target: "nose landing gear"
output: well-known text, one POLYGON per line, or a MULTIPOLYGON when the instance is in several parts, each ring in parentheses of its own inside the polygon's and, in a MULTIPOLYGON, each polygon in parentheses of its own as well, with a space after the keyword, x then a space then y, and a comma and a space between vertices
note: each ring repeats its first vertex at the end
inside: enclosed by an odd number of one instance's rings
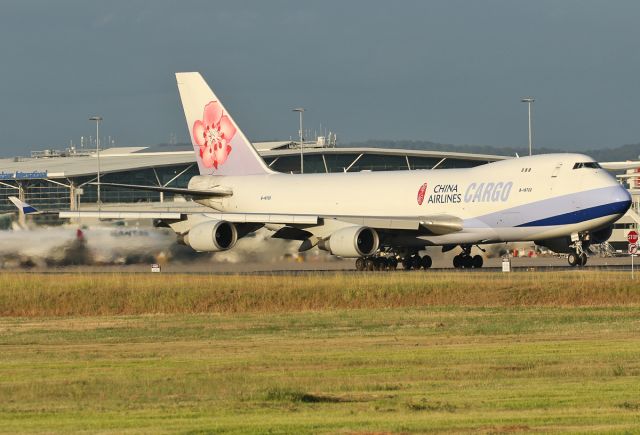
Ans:
POLYGON ((587 264, 588 257, 582 241, 578 238, 579 239, 575 240, 568 256, 568 262, 571 267, 579 266, 581 267, 587 264))
POLYGON ((569 253, 568 258, 568 262, 571 267, 579 266, 581 267, 586 265, 588 258, 587 254, 583 251, 579 253, 578 252, 577 250, 573 250, 569 253))

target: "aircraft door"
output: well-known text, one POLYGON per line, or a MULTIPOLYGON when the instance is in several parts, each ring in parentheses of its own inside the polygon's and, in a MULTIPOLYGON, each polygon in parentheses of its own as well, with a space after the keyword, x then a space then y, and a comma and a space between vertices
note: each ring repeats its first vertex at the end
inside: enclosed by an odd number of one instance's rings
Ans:
POLYGON ((564 162, 558 162, 552 171, 551 176, 550 189, 552 192, 557 189, 556 185, 560 182, 558 178, 561 178, 563 163, 564 162))

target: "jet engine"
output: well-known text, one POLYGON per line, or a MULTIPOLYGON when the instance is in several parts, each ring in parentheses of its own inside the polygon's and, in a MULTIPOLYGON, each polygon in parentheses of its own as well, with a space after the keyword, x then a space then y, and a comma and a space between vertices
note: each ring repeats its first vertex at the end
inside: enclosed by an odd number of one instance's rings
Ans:
POLYGON ((341 229, 335 232, 327 239, 319 242, 318 246, 322 249, 329 251, 331 254, 348 258, 367 256, 372 255, 378 249, 379 243, 379 237, 375 230, 368 227, 360 226, 353 226, 341 229))
POLYGON ((602 228, 596 231, 590 232, 590 242, 596 244, 604 243, 612 236, 613 226, 607 226, 609 227, 602 228))
POLYGON ((226 250, 232 248, 235 244, 238 238, 238 233, 235 225, 226 221, 212 220, 195 225, 184 238, 184 243, 196 251, 205 252, 214 252, 226 250))

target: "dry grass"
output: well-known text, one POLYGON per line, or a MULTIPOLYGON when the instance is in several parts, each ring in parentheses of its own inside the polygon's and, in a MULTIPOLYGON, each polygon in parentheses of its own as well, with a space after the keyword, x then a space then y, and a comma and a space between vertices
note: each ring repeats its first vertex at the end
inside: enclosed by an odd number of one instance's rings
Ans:
POLYGON ((564 271, 560 272, 522 272, 507 274, 488 272, 371 273, 367 274, 315 274, 272 276, 180 275, 140 274, 47 274, 7 273, 0 275, 0 316, 18 317, 165 314, 316 311, 340 309, 365 309, 437 306, 489 307, 565 306, 574 307, 640 306, 640 286, 629 279, 628 273, 595 271, 564 271))
POLYGON ((376 433, 637 432, 640 383, 640 290, 625 273, 586 271, 546 273, 446 272, 249 276, 126 274, 0 274, 0 433, 376 433))

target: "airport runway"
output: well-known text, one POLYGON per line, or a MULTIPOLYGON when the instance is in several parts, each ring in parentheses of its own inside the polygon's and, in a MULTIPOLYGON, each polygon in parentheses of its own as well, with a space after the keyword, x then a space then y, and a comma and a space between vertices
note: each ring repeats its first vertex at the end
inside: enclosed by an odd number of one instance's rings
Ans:
MULTIPOLYGON (((162 273, 217 274, 283 274, 351 272, 356 273, 408 273, 400 267, 394 272, 356 272, 354 259, 341 259, 327 260, 323 259, 302 262, 291 260, 285 260, 269 262, 245 262, 241 263, 227 262, 203 262, 183 263, 171 262, 161 265, 162 273)), ((522 271, 599 270, 631 270, 631 257, 610 257, 606 258, 590 257, 587 266, 582 268, 568 266, 566 258, 548 256, 550 257, 518 258, 512 258, 511 267, 513 271, 522 271)), ((52 267, 47 268, 15 269, 27 272, 62 273, 151 273, 151 265, 141 264, 133 265, 107 265, 52 267)), ((502 270, 502 258, 487 258, 482 269, 454 269, 450 263, 450 258, 434 258, 433 266, 430 270, 411 271, 411 273, 422 273, 427 274, 431 272, 457 270, 461 273, 471 273, 496 272, 502 270)), ((635 267, 640 266, 640 258, 635 258, 635 267)))

